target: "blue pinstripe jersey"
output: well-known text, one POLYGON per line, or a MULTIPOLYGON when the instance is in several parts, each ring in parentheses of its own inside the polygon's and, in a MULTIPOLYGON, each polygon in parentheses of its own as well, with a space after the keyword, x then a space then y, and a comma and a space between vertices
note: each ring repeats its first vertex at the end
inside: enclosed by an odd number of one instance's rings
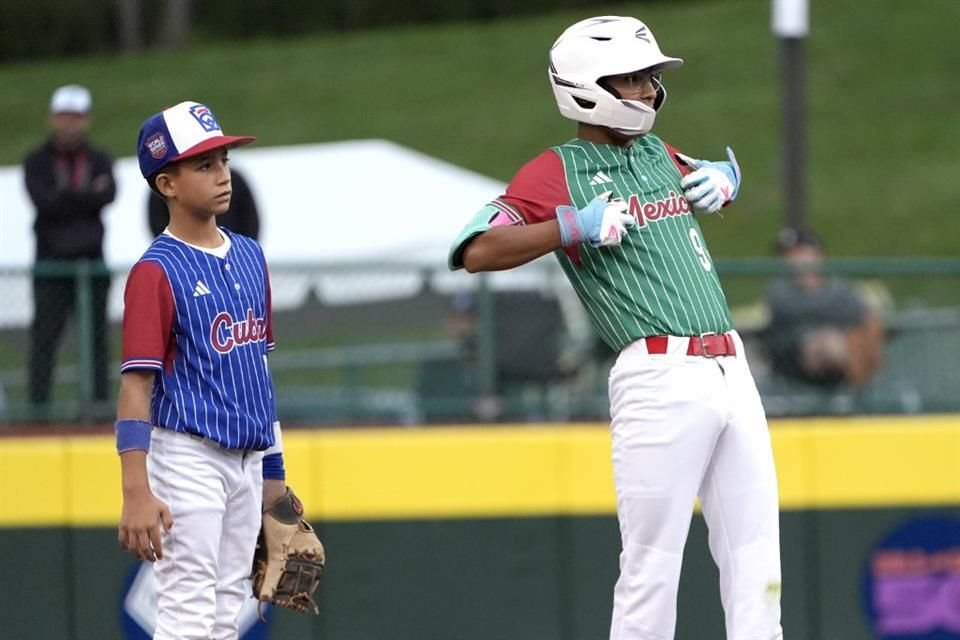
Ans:
POLYGON ((156 370, 151 409, 153 425, 198 435, 231 449, 262 450, 274 445, 273 423, 276 415, 272 381, 267 364, 267 353, 273 349, 269 280, 263 251, 253 239, 221 229, 227 244, 218 251, 196 248, 166 234, 158 236, 131 271, 126 285, 123 324, 123 357, 120 371, 156 370))

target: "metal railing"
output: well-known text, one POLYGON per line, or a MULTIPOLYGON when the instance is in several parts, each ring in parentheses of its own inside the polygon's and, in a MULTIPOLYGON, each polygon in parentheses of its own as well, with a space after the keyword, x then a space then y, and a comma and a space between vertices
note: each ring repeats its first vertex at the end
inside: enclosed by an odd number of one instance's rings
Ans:
MULTIPOLYGON (((319 424, 387 423, 410 424, 488 420, 537 420, 606 419, 606 375, 612 356, 595 338, 555 263, 542 259, 516 275, 471 276, 422 265, 402 264, 271 265, 277 350, 271 357, 280 414, 286 421, 319 424), (516 336, 520 327, 533 328, 534 338, 516 336)), ((771 370, 762 345, 766 323, 761 302, 767 283, 788 273, 780 261, 760 258, 716 260, 737 326, 746 341, 754 374, 771 415, 960 411, 960 259, 828 259, 824 271, 856 281, 882 310, 888 333, 886 365, 873 381, 860 388, 838 385, 827 388, 786 379, 771 370)), ((0 423, 63 422, 104 422, 112 420, 120 350, 120 320, 125 271, 113 271, 104 326, 96 326, 94 283, 108 273, 101 264, 82 262, 38 265, 35 269, 0 269, 0 294, 7 303, 0 310, 0 423), (31 283, 46 278, 70 281, 70 327, 56 356, 49 398, 38 403, 30 372, 37 351, 31 283), (111 394, 96 398, 96 331, 106 331, 111 394)))

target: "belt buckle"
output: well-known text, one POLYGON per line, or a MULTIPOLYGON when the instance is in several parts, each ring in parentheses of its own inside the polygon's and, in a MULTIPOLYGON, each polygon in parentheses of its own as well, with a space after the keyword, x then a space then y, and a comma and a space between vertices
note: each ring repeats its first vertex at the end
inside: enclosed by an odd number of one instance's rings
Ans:
POLYGON ((708 358, 714 358, 719 356, 721 354, 715 353, 710 353, 707 344, 707 342, 703 339, 708 336, 716 336, 720 334, 713 332, 706 332, 699 335, 701 347, 701 356, 708 358))

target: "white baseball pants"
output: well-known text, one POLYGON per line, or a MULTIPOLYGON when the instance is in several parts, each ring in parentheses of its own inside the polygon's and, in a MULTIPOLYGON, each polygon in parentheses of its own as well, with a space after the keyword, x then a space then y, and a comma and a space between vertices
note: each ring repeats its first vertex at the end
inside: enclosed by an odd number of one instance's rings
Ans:
POLYGON ((669 338, 667 354, 648 354, 643 339, 623 349, 610 373, 612 453, 622 545, 620 575, 615 587, 610 640, 672 640, 675 634, 677 601, 682 555, 690 525, 695 500, 698 496, 709 531, 709 547, 720 574, 720 589, 728 640, 780 640, 780 569, 777 483, 768 429, 760 398, 745 358, 742 341, 735 335, 737 355, 711 358, 686 355, 689 338, 669 338))
POLYGON ((157 640, 235 640, 239 637, 237 621, 245 598, 244 582, 249 576, 260 524, 262 495, 262 453, 226 450, 208 440, 155 427, 147 460, 150 485, 155 496, 169 506, 174 522, 172 530, 161 536, 164 559, 154 562, 158 603, 157 625, 153 638, 157 640))

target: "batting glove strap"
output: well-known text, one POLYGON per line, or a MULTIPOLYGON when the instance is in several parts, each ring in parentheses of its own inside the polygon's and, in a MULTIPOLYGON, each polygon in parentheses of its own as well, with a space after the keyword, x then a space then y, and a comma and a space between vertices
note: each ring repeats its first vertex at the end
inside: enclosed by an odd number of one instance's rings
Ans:
POLYGON ((580 210, 570 205, 562 205, 556 208, 556 213, 561 236, 561 245, 567 247, 589 242, 598 242, 603 212, 607 201, 596 198, 580 210))

